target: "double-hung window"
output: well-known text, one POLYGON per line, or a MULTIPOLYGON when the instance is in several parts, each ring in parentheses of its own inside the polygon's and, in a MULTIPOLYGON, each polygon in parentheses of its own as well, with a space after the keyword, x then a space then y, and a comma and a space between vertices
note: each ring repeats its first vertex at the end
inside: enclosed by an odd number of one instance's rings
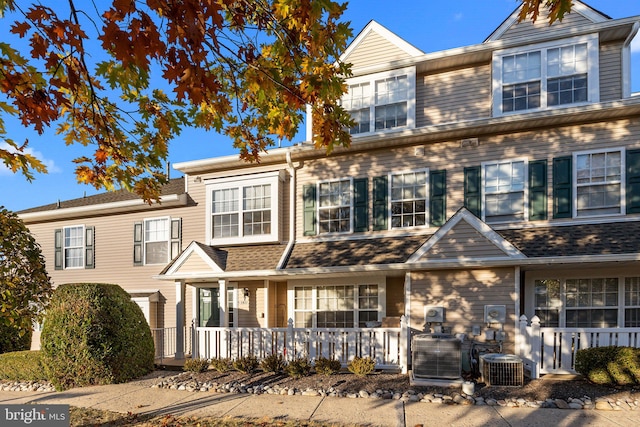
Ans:
POLYGON ((320 233, 342 233, 352 231, 353 204, 352 187, 352 179, 344 179, 320 182, 318 185, 318 221, 320 233))
POLYGON ((64 227, 64 264, 65 268, 80 268, 84 267, 84 239, 85 237, 84 226, 64 227))
POLYGON ((278 218, 280 171, 248 176, 207 180, 208 214, 207 228, 208 241, 213 245, 278 241, 278 218))
POLYGON ((94 227, 90 227, 83 225, 74 225, 54 230, 54 242, 55 248, 54 266, 56 270, 67 269, 71 269, 94 268, 94 227))
POLYGON ((484 200, 483 219, 487 222, 495 222, 519 220, 525 220, 527 216, 527 207, 525 202, 527 198, 527 161, 522 159, 515 160, 483 163, 483 194, 484 200))
POLYGON ((350 130, 351 135, 356 135, 397 129, 414 127, 415 117, 415 68, 410 67, 383 73, 356 77, 348 81, 348 91, 342 99, 342 106, 350 113, 355 124, 350 130))
POLYGON ((540 44, 529 48, 516 48, 495 52, 493 61, 494 83, 493 89, 494 107, 494 114, 498 115, 595 102, 599 102, 598 51, 598 36, 583 36, 551 43, 540 44))
POLYGON ((134 266, 151 265, 160 265, 168 263, 169 261, 179 255, 181 248, 181 218, 157 217, 155 218, 147 218, 142 221, 134 223, 134 266))
POLYGON ((624 180, 624 158, 622 149, 574 153, 574 180, 576 200, 574 216, 611 215, 623 213, 624 188, 622 184, 624 180))
POLYGON ((390 178, 391 183, 390 187, 391 223, 392 228, 400 228, 424 226, 428 224, 427 210, 428 202, 427 198, 428 190, 428 170, 416 171, 392 174, 390 178))

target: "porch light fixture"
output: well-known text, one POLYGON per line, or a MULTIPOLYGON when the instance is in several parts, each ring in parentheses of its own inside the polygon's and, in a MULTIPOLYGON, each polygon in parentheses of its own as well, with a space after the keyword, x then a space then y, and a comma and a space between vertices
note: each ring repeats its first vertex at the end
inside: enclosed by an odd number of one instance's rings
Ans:
POLYGON ((249 288, 244 288, 243 293, 244 299, 243 303, 244 301, 245 303, 250 295, 250 293, 249 288))

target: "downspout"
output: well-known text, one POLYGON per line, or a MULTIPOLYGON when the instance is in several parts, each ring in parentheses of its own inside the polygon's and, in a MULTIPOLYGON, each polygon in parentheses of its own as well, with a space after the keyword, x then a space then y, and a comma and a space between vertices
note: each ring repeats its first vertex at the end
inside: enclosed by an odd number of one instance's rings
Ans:
POLYGON ((635 22, 629 35, 623 44, 622 55, 622 98, 629 98, 632 93, 632 87, 631 58, 630 45, 633 39, 636 35, 640 26, 640 23, 635 22))
POLYGON ((277 265, 276 270, 280 270, 283 269, 293 247, 295 236, 295 200, 296 178, 296 169, 291 158, 291 153, 288 149, 286 153, 286 160, 289 170, 290 175, 289 208, 289 241, 277 265))

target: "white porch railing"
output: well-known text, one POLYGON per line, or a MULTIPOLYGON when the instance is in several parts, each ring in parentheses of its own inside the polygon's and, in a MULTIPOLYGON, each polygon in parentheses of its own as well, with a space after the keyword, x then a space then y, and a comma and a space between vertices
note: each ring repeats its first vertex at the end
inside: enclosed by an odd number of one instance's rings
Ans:
POLYGON ((540 327, 540 319, 535 315, 531 320, 531 325, 527 326, 527 318, 523 315, 520 319, 519 334, 516 345, 519 350, 519 354, 530 366, 532 377, 537 378, 542 374, 554 373, 559 374, 575 374, 575 357, 578 350, 594 347, 613 346, 624 346, 640 348, 640 328, 572 328, 540 327))
MULTIPOLYGON (((155 351, 155 359, 161 359, 175 356, 177 339, 177 327, 171 327, 169 328, 152 328, 151 331, 154 343, 155 351)), ((184 333, 183 335, 184 339, 183 348, 185 353, 191 353, 192 336, 191 327, 184 327, 184 333)))
POLYGON ((344 367, 355 357, 370 357, 376 361, 376 369, 398 369, 406 373, 407 369, 407 353, 408 343, 406 322, 403 317, 400 328, 293 328, 293 321, 289 319, 288 328, 235 328, 201 327, 195 328, 193 357, 210 358, 237 358, 252 355, 260 360, 272 354, 282 354, 288 360, 300 357, 306 357, 313 361, 319 357, 338 359, 344 367))

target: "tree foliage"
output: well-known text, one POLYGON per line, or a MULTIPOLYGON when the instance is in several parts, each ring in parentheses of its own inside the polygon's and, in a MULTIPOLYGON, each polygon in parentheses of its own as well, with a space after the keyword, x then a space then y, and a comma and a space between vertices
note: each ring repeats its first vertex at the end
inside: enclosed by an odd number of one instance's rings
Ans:
POLYGON ((22 334, 31 330, 33 320, 38 318, 48 301, 52 289, 49 277, 45 268, 45 261, 39 246, 24 224, 15 214, 0 206, 0 325, 4 326, 3 331, 14 330, 22 334))
POLYGON ((4 137, 12 149, 0 151, 0 157, 7 166, 32 180, 34 171, 44 171, 46 166, 25 152, 28 142, 18 142, 6 135, 2 116, 13 116, 40 134, 54 126, 68 144, 92 145, 93 155, 75 159, 77 181, 109 189, 120 186, 133 190, 148 201, 158 197, 160 185, 166 182, 164 167, 170 141, 179 135, 182 129, 191 126, 226 133, 239 150, 241 159, 259 161, 261 153, 274 144, 274 138, 293 139, 301 122, 307 105, 313 109, 314 144, 331 151, 335 144, 348 145, 351 140, 345 126, 351 123, 350 115, 339 105, 349 67, 337 60, 352 32, 347 24, 339 21, 346 5, 327 0, 146 0, 113 0, 104 10, 102 1, 35 2, 27 7, 15 0, 0 0, 0 15, 18 39, 16 43, 0 42, 0 119, 0 138, 4 137), (28 43, 29 49, 19 50, 17 42, 28 43))
POLYGON ((556 21, 562 21, 565 14, 570 13, 572 5, 572 0, 522 0, 522 7, 519 16, 520 21, 531 19, 534 23, 540 15, 541 11, 544 13, 548 13, 548 19, 549 25, 553 24, 556 21))

